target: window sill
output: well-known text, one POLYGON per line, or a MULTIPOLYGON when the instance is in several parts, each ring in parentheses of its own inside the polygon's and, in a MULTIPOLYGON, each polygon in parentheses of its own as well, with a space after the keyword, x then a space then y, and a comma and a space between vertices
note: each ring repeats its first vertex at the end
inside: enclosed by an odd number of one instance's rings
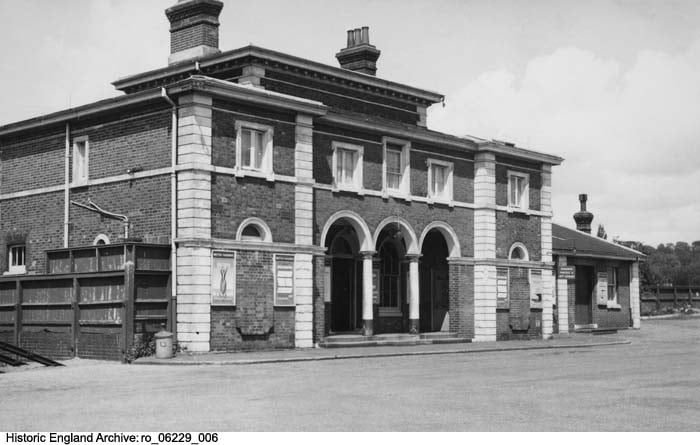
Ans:
POLYGON ((26 270, 11 270, 3 273, 4 276, 13 275, 25 275, 27 274, 26 270))
POLYGON ((267 180, 272 182, 276 179, 273 172, 267 172, 260 170, 255 170, 242 168, 236 169, 234 176, 239 177, 244 177, 246 176, 259 178, 267 180))
POLYGON ((409 202, 412 200, 411 195, 397 190, 386 190, 382 192, 382 198, 387 199, 390 197, 392 198, 399 199, 409 202))
POLYGON ((606 306, 607 306, 607 309, 614 310, 619 310, 621 309, 621 305, 618 303, 612 302, 608 302, 606 306))
POLYGON ((529 209, 525 208, 508 205, 507 207, 507 211, 508 213, 529 214, 529 209))
POLYGON ((344 185, 338 186, 339 185, 334 185, 331 189, 333 193, 344 192, 356 193, 357 194, 362 196, 364 193, 362 189, 355 187, 348 186, 344 185))
POLYGON ((428 197, 426 202, 430 205, 440 204, 441 205, 446 205, 450 207, 454 207, 454 201, 450 198, 444 198, 428 197))

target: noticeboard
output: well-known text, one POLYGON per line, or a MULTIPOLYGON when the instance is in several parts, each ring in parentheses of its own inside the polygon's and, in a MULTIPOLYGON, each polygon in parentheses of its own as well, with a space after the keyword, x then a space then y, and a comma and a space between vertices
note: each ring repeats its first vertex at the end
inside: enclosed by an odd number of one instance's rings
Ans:
POLYGON ((275 255, 275 306, 294 306, 294 256, 290 255, 275 255))
POLYGON ((576 276, 575 271, 575 266, 560 266, 558 270, 558 279, 575 280, 576 276))
POLYGON ((235 305, 235 285, 236 263, 236 256, 235 252, 214 252, 212 256, 211 283, 211 305, 235 305))

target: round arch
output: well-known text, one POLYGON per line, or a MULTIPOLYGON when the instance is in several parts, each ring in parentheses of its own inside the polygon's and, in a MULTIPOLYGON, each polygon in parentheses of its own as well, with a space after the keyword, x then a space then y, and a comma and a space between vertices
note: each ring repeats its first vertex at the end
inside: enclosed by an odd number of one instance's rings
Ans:
POLYGON ((434 229, 439 231, 443 236, 447 244, 449 256, 449 258, 457 258, 461 257, 461 249, 457 235, 453 228, 447 223, 440 221, 433 221, 425 227, 421 234, 419 244, 419 249, 422 251, 424 241, 429 232, 434 229))
POLYGON ((523 261, 529 261, 529 255, 528 251, 526 247, 523 243, 519 242, 514 242, 511 246, 509 250, 508 259, 512 260, 523 261))
POLYGON ((328 233, 333 224, 342 219, 346 220, 353 228, 357 234, 360 250, 361 251, 374 251, 374 245, 372 244, 372 237, 369 228, 360 215, 352 211, 347 210, 343 210, 335 213, 328 218, 321 233, 320 244, 321 246, 325 246, 328 233))
POLYGON ((101 234, 97 235, 93 242, 93 245, 109 245, 110 241, 109 237, 105 234, 101 234))
POLYGON ((409 223, 403 218, 395 216, 391 216, 386 218, 377 226, 373 240, 373 244, 376 246, 378 240, 382 230, 390 224, 397 224, 406 241, 406 254, 413 254, 417 255, 420 254, 419 244, 415 233, 409 223))
POLYGON ((246 227, 252 225, 257 228, 261 236, 261 240, 260 241, 268 243, 272 242, 272 237, 271 232, 268 225, 261 219, 256 217, 249 217, 240 223, 237 232, 236 236, 236 240, 241 241, 243 236, 243 232, 246 227))

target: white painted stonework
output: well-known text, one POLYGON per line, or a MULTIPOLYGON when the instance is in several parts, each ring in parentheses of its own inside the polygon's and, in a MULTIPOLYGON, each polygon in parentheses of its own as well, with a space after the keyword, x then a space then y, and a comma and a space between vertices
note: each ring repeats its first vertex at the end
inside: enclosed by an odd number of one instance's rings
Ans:
MULTIPOLYGON (((550 338, 553 334, 553 326, 554 282, 555 278, 553 269, 544 268, 542 273, 543 291, 542 332, 544 339, 550 338)), ((553 261, 552 252, 553 247, 552 240, 552 220, 551 216, 541 216, 541 262, 550 263, 553 261)), ((541 176, 542 181, 540 197, 540 210, 546 215, 551 215, 552 211, 551 200, 552 176, 552 169, 551 165, 543 165, 541 176)))
MULTIPOLYGON (((295 187, 295 244, 313 246, 313 170, 312 159, 313 155, 312 136, 312 117, 298 115, 295 131, 295 175, 298 181, 295 187)), ((313 256, 309 254, 295 254, 295 347, 313 347, 313 256)))
MULTIPOLYGON (((568 333, 568 322, 569 324, 568 316, 568 279, 557 279, 557 301, 558 321, 559 333, 564 334, 568 333)), ((560 256, 558 259, 557 267, 566 266, 567 262, 566 257, 560 256)))
POLYGON ((474 320, 475 332, 474 341, 495 341, 497 334, 496 314, 497 298, 497 289, 496 266, 488 265, 475 265, 474 270, 475 277, 474 308, 474 320))
MULTIPOLYGON (((209 351, 210 344, 211 296, 211 249, 203 247, 177 247, 177 339, 181 348, 191 351, 202 352, 209 351)), ((196 170, 179 171, 177 178, 177 238, 211 238, 211 176, 209 172, 196 170)), ((188 164, 211 165, 211 98, 197 94, 193 94, 180 98, 180 114, 185 116, 178 119, 178 164, 188 164)))
POLYGON ((630 304, 633 326, 633 328, 638 329, 640 328, 640 286, 639 263, 635 262, 631 264, 630 296, 630 304))

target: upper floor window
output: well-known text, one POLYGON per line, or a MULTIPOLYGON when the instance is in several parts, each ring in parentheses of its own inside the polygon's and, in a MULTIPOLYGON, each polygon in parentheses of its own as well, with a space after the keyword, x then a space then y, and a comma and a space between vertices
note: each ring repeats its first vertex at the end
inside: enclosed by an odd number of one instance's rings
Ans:
POLYGON ((529 260, 529 254, 524 244, 517 242, 512 245, 510 249, 508 258, 512 260, 516 260, 527 261, 529 260))
POLYGON ((74 184, 83 184, 87 182, 88 178, 89 154, 89 143, 86 137, 74 139, 73 148, 73 163, 72 180, 74 184))
POLYGON ((273 170, 272 165, 273 141, 273 127, 260 124, 238 121, 236 124, 237 137, 236 142, 236 160, 237 169, 242 172, 258 172, 266 174, 271 174, 273 170))
POLYGON ((237 232, 236 239, 240 241, 265 242, 272 242, 272 237, 270 229, 264 221, 255 217, 251 217, 244 220, 240 225, 237 232))
POLYGON ((355 145, 337 142, 333 142, 333 160, 334 186, 339 189, 354 190, 358 191, 362 189, 363 147, 355 145))
POLYGON ((453 164, 450 162, 441 161, 433 159, 428 159, 428 197, 434 200, 451 201, 453 194, 452 190, 453 178, 453 164))
POLYGON ((384 140, 384 191, 398 193, 402 195, 410 195, 410 166, 409 157, 410 143, 386 138, 384 140))
POLYGON ((542 305, 543 299, 543 279, 542 270, 538 269, 530 269, 530 286, 531 302, 531 306, 537 307, 542 305))
POLYGON ((26 273, 26 252, 25 245, 14 245, 8 247, 8 272, 11 274, 17 274, 26 273))
POLYGON ((529 209, 529 175, 524 173, 509 171, 508 174, 508 206, 523 209, 529 209))

